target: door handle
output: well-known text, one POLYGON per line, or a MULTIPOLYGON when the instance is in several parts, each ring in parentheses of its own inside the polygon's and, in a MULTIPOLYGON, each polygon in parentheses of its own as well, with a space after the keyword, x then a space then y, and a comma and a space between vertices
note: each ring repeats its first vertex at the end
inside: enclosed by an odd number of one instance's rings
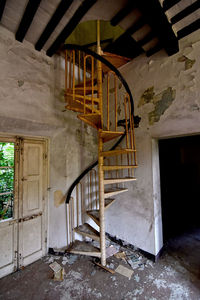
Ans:
POLYGON ((23 177, 21 180, 23 181, 27 181, 27 179, 23 177))

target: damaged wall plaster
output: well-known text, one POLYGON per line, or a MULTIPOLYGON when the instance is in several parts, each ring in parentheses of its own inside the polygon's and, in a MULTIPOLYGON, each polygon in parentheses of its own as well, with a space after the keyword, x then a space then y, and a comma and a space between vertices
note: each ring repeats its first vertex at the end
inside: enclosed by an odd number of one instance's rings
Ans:
POLYGON ((172 87, 168 87, 167 89, 156 95, 154 91, 154 87, 151 87, 146 90, 145 91, 141 97, 139 103, 138 102, 138 107, 140 107, 148 103, 153 103, 154 105, 154 110, 150 112, 149 111, 148 117, 149 115, 149 124, 152 125, 160 120, 161 114, 162 116, 170 105, 171 105, 175 98, 176 93, 175 89, 172 89, 172 87))
POLYGON ((193 60, 188 58, 187 56, 183 55, 184 56, 180 56, 177 61, 180 62, 185 62, 185 70, 187 70, 191 69, 196 61, 195 59, 193 60))
POLYGON ((62 191, 58 190, 57 189, 54 193, 54 205, 55 207, 59 207, 61 204, 65 203, 66 197, 66 195, 63 195, 62 191))
POLYGON ((200 134, 200 68, 198 67, 200 64, 200 45, 199 30, 180 41, 180 52, 168 58, 162 50, 150 58, 148 58, 142 55, 120 69, 120 70, 127 81, 132 92, 135 104, 135 114, 141 117, 139 128, 135 129, 138 164, 136 171, 137 180, 132 183, 126 184, 129 190, 126 194, 122 194, 106 213, 106 230, 112 235, 116 235, 120 238, 146 251, 156 255, 162 246, 162 222, 160 196, 160 188, 158 146, 157 141, 160 138, 196 134, 200 134))
POLYGON ((83 123, 77 119, 77 114, 69 111, 65 111, 65 107, 63 91, 64 85, 64 63, 62 58, 55 55, 54 58, 49 58, 44 54, 35 50, 34 46, 25 41, 22 44, 16 41, 14 35, 0 25, 0 99, 1 103, 0 118, 0 132, 8 133, 16 135, 39 136, 50 138, 49 157, 50 155, 49 174, 49 247, 60 248, 66 246, 66 224, 65 199, 61 196, 65 195, 69 187, 76 178, 87 166, 97 158, 97 136, 96 131, 89 127, 85 129, 83 123), (78 132, 78 139, 75 133, 78 132))

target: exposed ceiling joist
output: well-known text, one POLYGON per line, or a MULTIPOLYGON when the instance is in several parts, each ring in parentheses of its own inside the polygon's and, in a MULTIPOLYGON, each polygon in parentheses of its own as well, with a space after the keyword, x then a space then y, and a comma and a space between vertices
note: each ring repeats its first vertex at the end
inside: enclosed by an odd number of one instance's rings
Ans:
POLYGON ((166 11, 168 10, 175 5, 181 1, 182 0, 164 0, 163 3, 163 10, 166 11))
POLYGON ((195 21, 189 25, 178 31, 177 34, 179 40, 184 37, 199 29, 200 29, 200 19, 199 19, 195 21))
POLYGON ((119 37, 113 42, 107 46, 104 50, 108 52, 115 53, 122 56, 124 55, 124 56, 129 58, 133 58, 142 53, 143 51, 143 49, 141 47, 131 36, 133 34, 138 30, 145 25, 145 19, 141 17, 139 20, 132 25, 119 37), (126 47, 123 46, 126 45, 126 47))
POLYGON ((104 50, 104 51, 113 53, 122 56, 133 59, 139 55, 144 52, 144 51, 140 45, 126 32, 117 39, 112 43, 107 46, 104 50))
POLYGON ((111 20, 111 25, 115 26, 127 16, 135 7, 135 2, 133 1, 129 1, 127 5, 118 12, 111 20))
POLYGON ((141 18, 137 21, 131 26, 127 29, 126 34, 130 34, 131 35, 133 34, 140 29, 146 24, 145 18, 143 17, 139 17, 141 18))
POLYGON ((1 0, 0 5, 0 22, 1 20, 5 6, 6 2, 6 0, 1 0))
POLYGON ((178 52, 179 51, 178 40, 176 36, 173 31, 171 24, 169 23, 167 18, 159 2, 160 1, 154 0, 137 0, 137 6, 140 10, 145 18, 146 21, 150 26, 152 30, 158 38, 160 43, 166 51, 168 55, 172 55, 178 52))
POLYGON ((52 33, 64 15, 70 6, 72 4, 73 0, 67 0, 69 1, 63 0, 62 0, 58 6, 56 10, 48 23, 45 28, 40 37, 35 45, 35 49, 39 51, 40 51, 45 44, 52 33))
POLYGON ((143 46, 149 42, 155 37, 155 33, 152 31, 150 32, 142 39, 138 41, 138 44, 141 46, 143 46))
POLYGON ((16 34, 16 40, 22 42, 31 24, 37 10, 40 4, 41 0, 29 0, 22 18, 17 31, 16 34))
POLYGON ((54 42, 49 48, 46 53, 47 53, 48 56, 52 56, 59 48, 60 46, 67 38, 72 32, 78 24, 83 17, 87 12, 97 1, 98 0, 84 0, 78 8, 68 23, 61 32, 58 36, 54 42))
POLYGON ((192 4, 181 11, 177 14, 171 18, 171 24, 174 24, 181 20, 195 11, 200 8, 200 0, 198 0, 192 4))

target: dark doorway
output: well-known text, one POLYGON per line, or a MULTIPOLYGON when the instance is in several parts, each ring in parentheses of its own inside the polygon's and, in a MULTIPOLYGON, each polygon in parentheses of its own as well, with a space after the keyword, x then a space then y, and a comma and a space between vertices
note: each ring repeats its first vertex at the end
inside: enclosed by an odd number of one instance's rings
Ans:
POLYGON ((165 242, 171 238, 183 233, 191 229, 200 228, 200 182, 200 136, 192 136, 188 137, 185 137, 161 140, 159 142, 160 171, 161 181, 162 220, 163 224, 163 237, 165 242))

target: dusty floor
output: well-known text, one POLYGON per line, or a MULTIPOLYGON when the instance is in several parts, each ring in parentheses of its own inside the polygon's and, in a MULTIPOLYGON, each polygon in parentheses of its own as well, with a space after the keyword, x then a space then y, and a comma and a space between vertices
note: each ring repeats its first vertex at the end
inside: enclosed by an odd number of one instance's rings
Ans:
MULTIPOLYGON (((101 269, 94 264, 92 258, 82 256, 68 255, 64 259, 63 257, 47 256, 22 270, 6 277, 0 280, 0 299, 6 300, 7 299, 36 299, 38 300, 43 299, 48 300, 53 299, 66 300, 70 299, 89 300, 99 299, 130 300, 161 300, 196 300, 200 299, 200 229, 186 234, 170 241, 160 260, 156 264, 143 258, 135 268, 131 280, 118 273, 113 275, 101 269), (64 280, 60 282, 55 282, 52 278, 52 271, 48 266, 54 259, 64 267, 66 274, 64 280)), ((120 263, 132 270, 128 264, 120 259, 113 256, 108 259, 110 266, 115 269, 120 263)))

